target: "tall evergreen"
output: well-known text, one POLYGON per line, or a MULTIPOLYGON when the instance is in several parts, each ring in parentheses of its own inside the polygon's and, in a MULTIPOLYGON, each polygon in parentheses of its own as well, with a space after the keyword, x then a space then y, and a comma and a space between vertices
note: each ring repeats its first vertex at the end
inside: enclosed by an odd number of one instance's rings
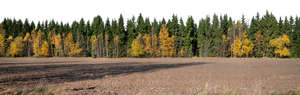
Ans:
POLYGON ((186 24, 185 31, 186 35, 185 33, 186 37, 185 35, 184 45, 187 56, 193 56, 197 54, 195 53, 197 48, 195 47, 197 46, 196 39, 196 33, 195 24, 192 16, 191 16, 189 17, 188 18, 186 24))

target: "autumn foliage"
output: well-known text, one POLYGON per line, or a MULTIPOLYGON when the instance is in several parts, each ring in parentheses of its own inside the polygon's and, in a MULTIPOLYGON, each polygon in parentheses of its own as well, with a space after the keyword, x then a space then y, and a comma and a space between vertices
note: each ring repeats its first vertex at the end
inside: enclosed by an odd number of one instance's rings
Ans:
POLYGON ((133 56, 137 57, 138 56, 144 55, 143 43, 142 45, 141 40, 141 36, 143 35, 139 34, 136 39, 134 39, 131 45, 131 50, 130 54, 133 56))
POLYGON ((23 39, 22 37, 17 37, 17 39, 16 37, 14 41, 10 43, 9 54, 10 55, 15 57, 16 56, 21 56, 23 51, 23 41, 22 43, 23 39))
POLYGON ((247 37, 247 35, 245 31, 243 34, 243 38, 242 42, 238 36, 236 36, 236 38, 231 46, 232 47, 232 51, 233 55, 238 57, 245 56, 249 56, 249 54, 251 54, 253 50, 254 46, 254 45, 247 37))
POLYGON ((280 56, 281 57, 288 57, 290 56, 290 52, 288 48, 286 48, 290 45, 290 41, 288 35, 285 34, 277 38, 272 40, 269 42, 270 46, 274 48, 274 52, 275 54, 280 56))
POLYGON ((175 56, 174 45, 174 38, 175 38, 174 36, 170 37, 169 38, 169 33, 167 28, 165 24, 163 24, 161 29, 159 33, 160 44, 161 56, 175 56))

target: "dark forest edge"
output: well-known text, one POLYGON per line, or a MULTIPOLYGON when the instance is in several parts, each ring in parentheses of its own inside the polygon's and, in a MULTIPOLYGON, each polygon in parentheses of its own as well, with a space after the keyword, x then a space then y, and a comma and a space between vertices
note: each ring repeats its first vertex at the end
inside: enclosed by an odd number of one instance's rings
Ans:
POLYGON ((192 16, 189 16, 186 23, 174 14, 171 19, 158 21, 155 19, 151 22, 148 18, 144 18, 141 13, 137 18, 133 17, 127 20, 127 25, 124 24, 124 20, 122 15, 117 19, 107 19, 103 21, 100 15, 96 16, 91 22, 83 19, 79 21, 75 21, 71 24, 67 23, 58 23, 53 20, 35 23, 33 22, 30 23, 27 19, 23 22, 20 20, 5 18, 0 25, 0 56, 27 57, 27 56, 44 57, 49 57, 58 56, 63 57, 70 56, 93 57, 110 57, 114 58, 119 57, 191 57, 195 56, 204 57, 282 57, 286 58, 291 57, 300 57, 300 18, 291 16, 278 19, 271 13, 267 11, 264 15, 260 16, 258 12, 248 23, 243 15, 240 20, 235 21, 230 17, 225 14, 220 16, 214 14, 212 18, 208 16, 201 19, 197 25, 192 16))

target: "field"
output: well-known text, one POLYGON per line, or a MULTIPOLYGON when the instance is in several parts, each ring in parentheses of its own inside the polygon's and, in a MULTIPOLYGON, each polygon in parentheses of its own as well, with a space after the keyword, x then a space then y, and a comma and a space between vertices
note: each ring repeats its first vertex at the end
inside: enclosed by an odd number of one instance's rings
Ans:
POLYGON ((286 59, 264 58, 114 58, 82 58, 0 58, 0 93, 5 93, 11 91, 23 91, 44 88, 50 91, 61 93, 111 95, 159 95, 164 94, 187 95, 191 95, 204 92, 209 93, 216 93, 230 91, 234 92, 237 94, 246 94, 268 93, 273 91, 280 92, 284 92, 293 91, 300 87, 300 59, 286 59))

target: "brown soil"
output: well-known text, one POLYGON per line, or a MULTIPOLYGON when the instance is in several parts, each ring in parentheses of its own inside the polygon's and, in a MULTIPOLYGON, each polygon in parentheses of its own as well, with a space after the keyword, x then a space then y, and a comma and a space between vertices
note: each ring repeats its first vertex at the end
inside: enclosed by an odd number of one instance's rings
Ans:
POLYGON ((111 58, 45 58, 0 58, 0 92, 9 89, 28 89, 44 87, 52 89, 58 89, 72 93, 81 94, 99 94, 136 95, 148 95, 166 93, 170 92, 182 95, 189 95, 194 94, 200 91, 207 92, 216 92, 232 90, 236 91, 239 93, 253 93, 273 91, 286 91, 293 90, 300 86, 300 59, 282 59, 260 58, 248 58, 244 59, 236 58, 119 58, 115 59, 111 58))

